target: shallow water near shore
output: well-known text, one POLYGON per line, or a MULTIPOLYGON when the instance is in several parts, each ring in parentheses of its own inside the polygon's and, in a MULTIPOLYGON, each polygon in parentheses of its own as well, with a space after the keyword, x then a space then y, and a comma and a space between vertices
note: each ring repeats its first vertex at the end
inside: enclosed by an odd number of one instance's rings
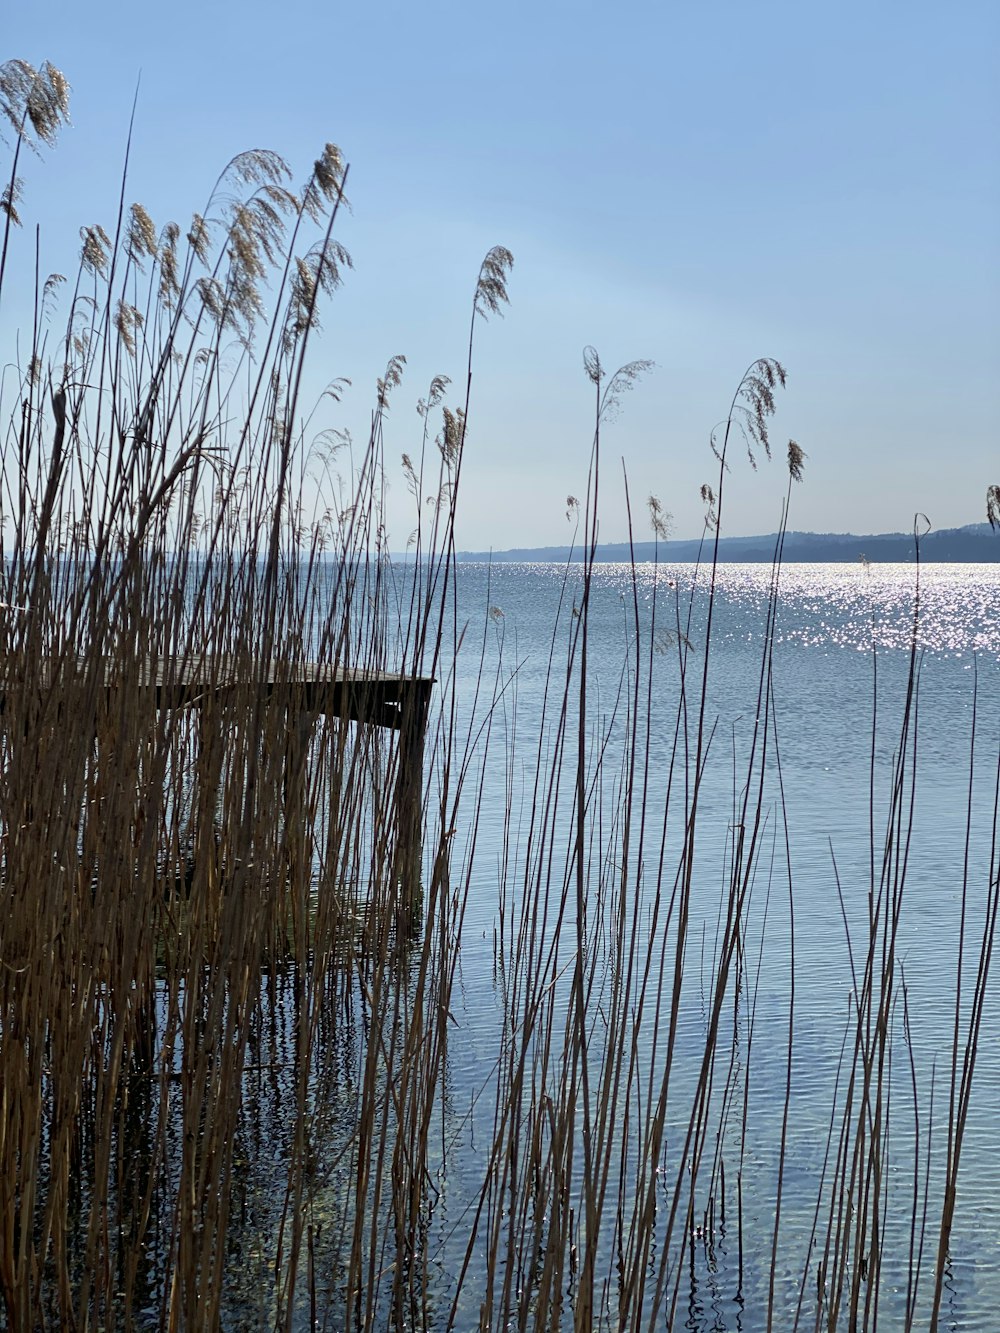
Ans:
MULTIPOLYGON (((914 567, 792 565, 781 570, 774 655, 775 725, 787 818, 795 925, 794 1040, 778 1283, 778 1323, 790 1318, 810 1264, 809 1239, 829 1132, 838 1065, 850 1018, 852 946, 856 963, 867 930, 872 821, 876 848, 883 839, 893 759, 898 750, 914 629, 914 567)), ((970 846, 963 995, 971 988, 969 937, 982 929, 991 854, 994 786, 1000 742, 1000 574, 990 566, 933 566, 922 569, 916 635, 919 676, 912 833, 899 931, 901 976, 905 979, 909 1043, 903 1043, 902 1000, 893 1009, 898 1079, 892 1111, 895 1154, 887 1166, 886 1213, 898 1210, 912 1184, 914 1124, 919 1125, 919 1177, 929 1168, 929 1199, 945 1153, 966 831, 970 846)), ((743 1193, 745 1234, 742 1274, 734 1252, 732 1207, 728 1229, 699 1225, 688 1261, 686 1328, 763 1328, 783 1096, 791 983, 788 910, 776 781, 767 777, 775 859, 762 867, 748 907, 747 934, 759 950, 748 976, 755 1012, 743 1193)), ((771 571, 767 566, 723 566, 718 571, 707 707, 714 730, 703 795, 695 912, 701 913, 702 958, 688 957, 683 1026, 692 1063, 703 1046, 708 975, 741 768, 753 723, 771 571)), ((497 760, 486 771, 475 869, 466 912, 455 1028, 449 1046, 449 1082, 464 1126, 449 1146, 449 1214, 461 1206, 461 1179, 490 1139, 490 1098, 476 1133, 472 1097, 490 1081, 504 1005, 494 979, 502 929, 496 869, 505 835, 507 765, 497 760)), ((649 717, 650 810, 660 809, 677 701, 677 632, 702 643, 704 601, 686 618, 692 567, 626 567, 596 566, 591 590, 589 666, 601 704, 606 767, 616 770, 615 710, 629 630, 627 610, 635 597, 648 626, 655 603, 659 626, 649 717)), ((1000 1299, 1000 1181, 990 1124, 1000 1092, 1000 985, 989 983, 943 1312, 955 1329, 991 1328, 1000 1299)), ((528 751, 539 736, 548 659, 559 605, 567 628, 579 597, 579 574, 555 566, 503 566, 458 568, 459 601, 470 621, 468 654, 479 651, 476 615, 495 607, 486 635, 486 660, 514 670, 518 736, 528 751)), ((907 1207, 886 1227, 884 1263, 903 1293, 912 1261, 907 1207)), ((647 907, 660 886, 648 867, 634 893, 647 907)), ((883 1317, 894 1327, 902 1315, 884 1295, 883 1317)), ((641 1062, 656 1067, 657 1050, 645 1049, 641 1062)), ((702 670, 697 650, 689 670, 702 670)))
MULTIPOLYGON (((717 1166, 668 1267, 666 1325, 704 1331, 765 1329, 770 1300, 776 1327, 812 1326, 837 1108, 846 1078, 843 1053, 853 1023, 850 1000, 867 935, 872 861, 884 839, 892 768, 898 749, 915 631, 918 679, 912 823, 898 936, 900 985, 891 1007, 891 1104, 886 1107, 881 1289, 876 1309, 887 1326, 902 1327, 910 1273, 922 1262, 918 1308, 923 1311, 948 1139, 948 1084, 955 1024, 963 875, 968 879, 960 1022, 967 1022, 974 939, 982 931, 993 834, 993 799, 1000 742, 1000 575, 994 567, 933 566, 921 572, 920 609, 914 632, 914 568, 808 565, 781 570, 774 642, 774 730, 781 771, 765 773, 763 850, 746 904, 740 1000, 717 1078, 742 1084, 745 1104, 722 1106, 707 1138, 717 1166), (771 1269, 793 979, 794 1005, 780 1240, 771 1269), (785 864, 782 793, 790 852, 785 864)), ((458 729, 479 727, 474 773, 454 833, 459 846, 477 831, 468 882, 439 1116, 433 1203, 426 1221, 426 1287, 414 1328, 478 1325, 488 1261, 484 1240, 469 1246, 476 1207, 503 1209, 503 1197, 482 1191, 497 1128, 496 1088, 511 1008, 508 974, 517 923, 537 886, 527 832, 536 770, 552 762, 552 703, 582 595, 579 572, 551 566, 458 566, 458 729), (488 745, 482 732, 483 681, 498 681, 488 745)), ((709 1022, 719 920, 756 708, 771 571, 767 566, 724 566, 718 571, 706 708, 711 737, 702 793, 698 850, 664 1161, 665 1182, 684 1136, 709 1022)), ((689 567, 598 566, 590 593, 588 661, 592 739, 610 776, 628 759, 623 739, 629 696, 630 606, 655 645, 649 670, 646 809, 654 836, 627 893, 642 946, 656 952, 656 904, 670 890, 680 827, 663 811, 678 701, 678 647, 690 643, 689 674, 703 671, 705 601, 688 593, 708 576, 689 567)), ((941 1314, 955 1330, 990 1329, 1000 1302, 1000 1173, 993 1150, 992 1110, 1000 1097, 1000 985, 990 978, 941 1314)), ((327 1176, 313 1203, 334 1234, 349 1214, 352 1180, 346 1164, 364 1044, 353 1024, 331 1021, 324 1029, 313 1104, 327 1176)), ((248 1113, 265 1166, 247 1175, 253 1235, 269 1211, 266 1158, 274 1155, 276 1191, 282 1176, 282 1074, 254 1073, 248 1113)), ((620 792, 611 779, 594 796, 608 810, 591 855, 613 861, 622 848, 614 811, 620 792)), ((652 1087, 663 1066, 662 1038, 638 1021, 633 1031, 641 1085, 652 1087)), ((624 1171, 636 1165, 630 1122, 644 1113, 632 1090, 612 1128, 624 1171)), ((316 1245, 330 1311, 340 1308, 334 1255, 316 1245)), ((593 1050, 601 1048, 606 977, 591 997, 593 1050)), ((613 1327, 619 1295, 610 1282, 598 1315, 613 1327)), ((556 838, 555 884, 567 874, 570 849, 556 838)), ((557 1019, 570 1003, 564 970, 553 991, 557 1019)), ((608 903, 602 893, 587 928, 599 932, 608 903)), ((610 1226, 601 1240, 610 1253, 619 1242, 610 1226)))

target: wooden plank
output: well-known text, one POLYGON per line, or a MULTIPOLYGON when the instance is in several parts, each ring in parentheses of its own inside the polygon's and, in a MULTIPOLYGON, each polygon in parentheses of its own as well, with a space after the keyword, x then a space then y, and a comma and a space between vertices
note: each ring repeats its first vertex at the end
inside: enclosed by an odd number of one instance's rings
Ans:
MULTIPOLYGON (((270 702, 313 714, 324 714, 398 730, 402 712, 413 690, 420 694, 434 684, 431 677, 414 677, 402 673, 323 665, 313 662, 288 663, 275 660, 264 662, 226 657, 151 658, 126 665, 114 659, 104 659, 104 687, 110 692, 127 682, 134 691, 155 693, 155 708, 172 710, 198 706, 207 695, 222 696, 250 688, 258 691, 270 702)), ((72 676, 76 660, 68 659, 63 663, 44 660, 33 674, 38 689, 48 690, 62 670, 72 676)), ((0 673, 0 711, 4 707, 9 689, 28 684, 22 681, 4 683, 0 673)))
POLYGON ((249 690, 269 706, 278 706, 297 719, 325 714, 400 732, 395 794, 396 842, 395 874, 399 882, 401 924, 408 934, 419 918, 421 884, 423 760, 424 744, 433 677, 304 662, 258 661, 230 656, 152 657, 130 662, 105 658, 100 680, 94 681, 87 658, 44 659, 28 677, 0 668, 0 714, 5 710, 8 693, 30 689, 57 701, 59 684, 88 683, 111 698, 121 688, 131 689, 154 709, 172 711, 195 707, 249 690))

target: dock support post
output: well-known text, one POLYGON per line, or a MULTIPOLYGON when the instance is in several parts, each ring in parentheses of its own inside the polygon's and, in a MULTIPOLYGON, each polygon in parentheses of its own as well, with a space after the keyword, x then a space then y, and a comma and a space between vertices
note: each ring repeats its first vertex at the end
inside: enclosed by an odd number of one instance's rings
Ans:
POLYGON ((218 890, 219 853, 217 823, 220 793, 224 779, 226 727, 219 698, 213 693, 208 693, 196 703, 194 777, 191 795, 190 860, 187 875, 189 886, 200 877, 203 884, 218 890))
POLYGON ((313 847, 309 800, 308 762, 317 713, 305 709, 300 700, 295 700, 285 713, 285 746, 282 777, 284 814, 283 827, 284 853, 289 881, 297 957, 304 958, 308 929, 308 915, 313 847))
POLYGON ((421 904, 423 763, 425 734, 432 686, 431 681, 409 680, 400 694, 400 710, 397 784, 395 797, 397 833, 396 854, 396 873, 400 895, 400 919, 409 934, 419 919, 421 904))

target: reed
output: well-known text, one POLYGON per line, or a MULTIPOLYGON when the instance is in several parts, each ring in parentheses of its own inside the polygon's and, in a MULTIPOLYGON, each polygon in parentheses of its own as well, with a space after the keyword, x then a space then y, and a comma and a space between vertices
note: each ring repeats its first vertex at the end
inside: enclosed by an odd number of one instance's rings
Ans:
MULTIPOLYGON (((608 376, 592 348, 583 361, 595 408, 587 493, 567 503, 582 559, 565 570, 538 716, 523 735, 519 658, 500 609, 460 607, 454 540, 478 325, 506 303, 511 254, 490 250, 472 288, 466 376, 452 404, 444 376, 431 381, 403 473, 415 504, 412 564, 393 565, 384 539, 385 415, 406 363, 395 356, 376 383, 370 435, 359 450, 334 432, 307 437, 306 366, 323 307, 351 263, 335 232, 349 170, 329 143, 299 188, 281 158, 259 149, 233 159, 187 230, 121 202, 113 228, 84 227, 78 272, 40 280, 21 358, 1 384, 3 564, 0 747, 0 1288, 8 1328, 541 1328, 853 1328, 938 1326, 997 921, 996 856, 980 911, 967 839, 949 1068, 929 1099, 914 1048, 900 944, 915 807, 920 681, 918 584, 908 682, 887 800, 881 798, 873 713, 867 922, 860 936, 844 905, 852 995, 809 1221, 789 1207, 790 1146, 797 1106, 796 889, 781 756, 785 719, 775 669, 783 539, 776 543, 745 735, 722 737, 712 711, 719 535, 736 440, 766 458, 783 366, 767 358, 748 366, 714 441, 702 559, 686 585, 662 577, 648 609, 635 561, 622 611, 622 669, 609 697, 590 660, 604 437, 620 398, 651 366, 637 361, 608 376), (403 910, 395 806, 401 743, 344 720, 276 708, 252 682, 261 661, 293 681, 306 663, 436 677, 423 791, 422 901, 403 910), (463 1010, 463 936, 472 886, 485 880, 498 903, 490 984, 499 1015, 493 1065, 477 1086, 463 1086, 450 1056, 463 1010), (148 659, 217 670, 198 708, 158 710, 143 682, 148 659), (757 997, 773 952, 789 972, 788 1012, 761 1037, 757 997), (719 845, 712 782, 719 761, 732 770, 722 863, 709 871, 704 848, 719 845), (770 1171, 766 1226, 744 1218, 762 1188, 751 1162, 763 1134, 770 1171), (754 1078, 762 1058, 779 1067, 777 1104, 761 1098, 754 1078), (480 835, 500 791, 499 834, 487 860, 480 835), (660 697, 674 701, 666 740, 653 720, 660 697)), ((15 61, 0 68, 0 107, 11 130, 0 289, 19 235, 21 153, 54 141, 69 106, 59 71, 15 61)), ((785 517, 806 456, 790 441, 785 517)), ((653 496, 647 505, 655 537, 665 536, 669 517, 653 496)))

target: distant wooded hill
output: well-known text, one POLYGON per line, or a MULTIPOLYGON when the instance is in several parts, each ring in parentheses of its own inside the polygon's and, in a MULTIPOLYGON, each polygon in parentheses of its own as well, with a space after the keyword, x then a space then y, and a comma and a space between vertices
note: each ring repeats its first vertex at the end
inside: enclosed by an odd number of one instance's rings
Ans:
MULTIPOLYGON (((891 533, 864 535, 791 532, 785 534, 783 562, 855 562, 866 560, 874 563, 911 562, 916 558, 913 534, 891 533)), ((994 532, 986 522, 952 529, 933 530, 920 538, 921 561, 976 563, 1000 562, 1000 532, 994 532)), ((670 540, 657 543, 637 541, 631 549, 627 543, 605 543, 597 547, 596 561, 604 563, 635 561, 690 562, 711 556, 710 542, 703 545, 696 540, 670 540)), ((563 562, 582 559, 581 548, 560 547, 518 548, 496 552, 460 552, 460 561, 527 562, 563 562)), ((772 562, 778 535, 769 534, 749 537, 721 537, 719 544, 719 561, 743 563, 772 562)))

